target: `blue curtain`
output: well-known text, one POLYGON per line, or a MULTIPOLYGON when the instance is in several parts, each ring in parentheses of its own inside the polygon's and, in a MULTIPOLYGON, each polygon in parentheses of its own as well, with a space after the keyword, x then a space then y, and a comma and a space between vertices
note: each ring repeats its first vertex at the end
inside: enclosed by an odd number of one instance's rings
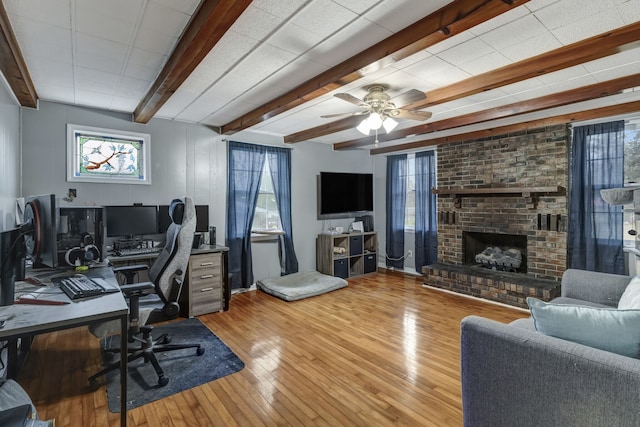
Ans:
POLYGON ((298 272, 298 261, 294 249, 292 232, 291 197, 291 153, 290 149, 274 147, 267 147, 267 156, 271 177, 273 182, 274 190, 282 227, 285 234, 280 238, 279 250, 281 269, 281 275, 284 275, 298 272))
POLYGON ((622 235, 623 231, 623 214, 619 207, 610 205, 603 201, 600 195, 600 189, 622 187, 624 183, 624 121, 576 127, 573 131, 571 188, 570 195, 568 241, 568 267, 594 271, 624 274, 624 260, 622 235))
POLYGON ((386 187, 386 263, 387 267, 404 268, 404 224, 406 197, 407 161, 407 154, 387 156, 386 187))
POLYGON ((415 268, 417 272, 421 272, 423 266, 437 262, 437 195, 432 193, 431 189, 436 186, 436 174, 435 151, 423 151, 415 154, 415 195, 416 199, 415 248, 415 268))
POLYGON ((228 176, 226 244, 229 249, 228 260, 229 272, 231 276, 230 285, 232 289, 252 286, 253 280, 252 262, 251 251, 251 229, 259 191, 266 150, 263 146, 230 141, 228 147, 228 176))

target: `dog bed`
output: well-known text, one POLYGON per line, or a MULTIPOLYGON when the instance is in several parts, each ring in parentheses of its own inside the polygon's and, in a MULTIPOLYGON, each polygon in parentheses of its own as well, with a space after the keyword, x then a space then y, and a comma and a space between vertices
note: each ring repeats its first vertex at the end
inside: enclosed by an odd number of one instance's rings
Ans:
POLYGON ((271 295, 286 301, 294 301, 318 295, 345 287, 349 284, 344 279, 323 274, 316 271, 305 271, 275 278, 269 278, 258 280, 256 283, 257 288, 271 295))

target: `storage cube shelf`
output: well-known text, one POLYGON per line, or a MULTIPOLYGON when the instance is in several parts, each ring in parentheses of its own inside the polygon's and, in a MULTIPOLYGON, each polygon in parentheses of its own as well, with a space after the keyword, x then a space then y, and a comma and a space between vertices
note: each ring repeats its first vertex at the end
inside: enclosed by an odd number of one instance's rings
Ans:
POLYGON ((354 234, 322 234, 318 235, 316 243, 317 249, 317 270, 322 273, 347 279, 351 277, 372 273, 377 271, 377 232, 365 232, 354 234))

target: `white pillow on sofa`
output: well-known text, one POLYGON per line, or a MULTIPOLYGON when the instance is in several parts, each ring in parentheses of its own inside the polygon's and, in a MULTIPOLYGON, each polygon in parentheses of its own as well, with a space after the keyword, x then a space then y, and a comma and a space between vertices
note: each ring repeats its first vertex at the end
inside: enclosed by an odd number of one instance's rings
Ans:
POLYGON ((559 338, 634 358, 640 358, 640 310, 623 310, 612 308, 599 308, 576 305, 547 303, 537 299, 529 297, 527 301, 533 318, 536 330, 542 334, 559 338))
POLYGON ((620 299, 618 305, 618 309, 640 309, 640 276, 634 276, 631 280, 627 286, 620 299))

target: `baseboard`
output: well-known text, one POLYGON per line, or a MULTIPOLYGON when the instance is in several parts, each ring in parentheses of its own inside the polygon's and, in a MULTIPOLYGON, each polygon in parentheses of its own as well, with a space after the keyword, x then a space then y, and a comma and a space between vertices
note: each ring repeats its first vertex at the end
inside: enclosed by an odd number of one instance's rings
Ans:
POLYGON ((488 303, 507 308, 510 308, 522 312, 527 313, 531 312, 527 309, 487 299, 461 293, 456 292, 446 289, 444 289, 428 285, 423 283, 422 286, 429 289, 449 294, 466 298, 472 299, 476 301, 488 303))

